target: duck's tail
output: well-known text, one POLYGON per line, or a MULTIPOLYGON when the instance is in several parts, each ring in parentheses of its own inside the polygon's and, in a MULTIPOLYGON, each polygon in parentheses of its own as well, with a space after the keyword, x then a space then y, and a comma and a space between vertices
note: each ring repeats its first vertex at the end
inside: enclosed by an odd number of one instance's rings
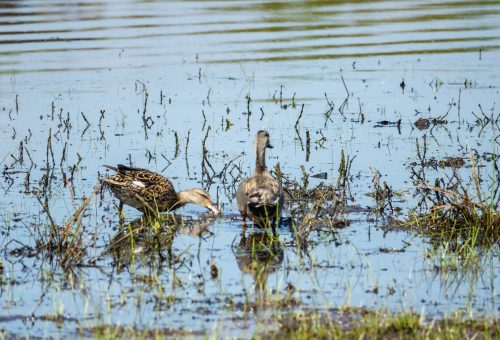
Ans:
POLYGON ((260 189, 255 192, 249 195, 248 207, 254 215, 262 218, 275 216, 276 210, 279 206, 280 198, 273 190, 260 189))
POLYGON ((104 167, 114 171, 117 172, 119 171, 119 168, 114 166, 108 165, 101 165, 104 167))

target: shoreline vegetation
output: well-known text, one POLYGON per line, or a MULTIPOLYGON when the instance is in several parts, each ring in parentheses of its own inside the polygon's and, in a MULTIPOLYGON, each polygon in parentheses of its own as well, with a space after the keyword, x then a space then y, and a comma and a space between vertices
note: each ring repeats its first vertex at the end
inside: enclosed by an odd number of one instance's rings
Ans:
MULTIPOLYGON (((375 311, 348 307, 328 311, 298 310, 290 314, 280 313, 270 317, 259 319, 257 329, 252 334, 247 334, 248 330, 243 330, 238 335, 255 339, 380 339, 498 339, 500 335, 500 325, 497 320, 480 318, 467 318, 459 313, 439 319, 429 319, 424 316, 410 311, 392 314, 382 310, 375 311)), ((156 329, 152 328, 140 329, 111 325, 101 325, 88 330, 83 330, 81 334, 94 336, 99 339, 126 338, 143 339, 154 337, 167 337, 180 338, 184 337, 217 338, 223 336, 217 327, 211 331, 203 332, 193 332, 188 329, 156 329)), ((217 325, 222 328, 223 324, 217 325)))

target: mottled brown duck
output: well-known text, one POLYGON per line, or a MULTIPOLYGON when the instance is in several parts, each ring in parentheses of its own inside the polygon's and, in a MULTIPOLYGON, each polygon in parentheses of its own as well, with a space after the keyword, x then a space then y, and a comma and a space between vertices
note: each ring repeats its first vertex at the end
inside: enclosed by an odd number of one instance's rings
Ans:
POLYGON ((271 176, 266 168, 265 159, 265 152, 267 148, 272 148, 269 139, 269 132, 262 130, 257 133, 256 140, 256 165, 254 173, 251 177, 244 180, 239 186, 236 194, 237 204, 242 217, 242 227, 245 227, 247 217, 260 226, 265 227, 269 225, 274 229, 281 215, 284 203, 284 196, 281 183, 271 176))
POLYGON ((135 208, 143 212, 149 211, 156 212, 173 211, 189 203, 197 204, 207 208, 214 213, 218 215, 219 211, 213 203, 210 196, 205 190, 197 188, 176 192, 170 180, 159 174, 146 169, 125 166, 118 163, 116 167, 107 165, 103 165, 109 169, 114 170, 116 174, 101 179, 101 183, 110 189, 111 191, 120 202, 119 209, 121 213, 124 204, 135 208))

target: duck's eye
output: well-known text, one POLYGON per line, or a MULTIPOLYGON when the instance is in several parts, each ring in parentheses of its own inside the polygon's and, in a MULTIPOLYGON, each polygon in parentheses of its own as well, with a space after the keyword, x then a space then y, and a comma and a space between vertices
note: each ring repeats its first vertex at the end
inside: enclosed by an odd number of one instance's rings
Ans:
POLYGON ((199 193, 200 195, 201 196, 206 199, 209 199, 209 194, 205 192, 200 191, 199 193))

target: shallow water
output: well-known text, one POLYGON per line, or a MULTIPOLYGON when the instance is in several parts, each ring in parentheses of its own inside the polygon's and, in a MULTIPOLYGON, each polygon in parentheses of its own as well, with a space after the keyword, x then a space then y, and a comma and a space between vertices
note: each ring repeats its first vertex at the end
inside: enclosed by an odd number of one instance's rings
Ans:
MULTIPOLYGON (((411 233, 389 230, 384 219, 378 219, 365 208, 376 205, 368 195, 372 190, 370 167, 379 170, 389 185, 404 194, 399 204, 405 212, 415 204, 408 165, 417 160, 415 140, 427 136, 428 156, 440 160, 448 156, 468 158, 468 145, 478 156, 496 152, 498 131, 492 124, 480 129, 475 116, 499 114, 495 106, 499 92, 500 4, 496 1, 366 1, 168 1, 109 1, 68 3, 57 1, 0 1, 0 157, 3 174, 0 186, 5 198, 0 201, 0 222, 3 271, 0 289, 0 327, 12 334, 66 335, 107 323, 157 328, 180 328, 226 335, 247 335, 272 325, 259 321, 275 311, 294 311, 292 306, 243 309, 246 301, 276 300, 290 292, 303 308, 334 308, 347 305, 396 311, 412 309, 434 318, 459 310, 471 315, 498 316, 499 257, 497 248, 483 256, 478 267, 462 271, 442 271, 439 253, 429 256, 433 247, 430 239, 411 233), (33 247, 37 232, 48 227, 47 217, 34 195, 26 193, 43 188, 49 131, 51 135, 54 168, 48 188, 50 209, 56 222, 68 218, 105 172, 101 164, 130 163, 155 170, 171 178, 176 188, 203 186, 219 201, 225 216, 207 221, 209 233, 201 238, 180 233, 173 241, 170 257, 161 263, 157 257, 143 259, 138 251, 136 262, 117 269, 118 260, 107 254, 90 263, 105 251, 118 227, 118 217, 109 191, 95 198, 84 221, 89 244, 83 267, 69 274, 23 246, 33 247), (264 261, 253 261, 242 239, 234 196, 234 182, 252 172, 254 132, 264 128, 270 131, 273 148, 267 156, 270 167, 279 162, 285 176, 301 180, 301 164, 309 174, 327 173, 326 183, 337 180, 341 149, 354 158, 351 191, 357 211, 349 214, 349 227, 312 233, 307 255, 291 244, 295 238, 288 225, 279 229, 279 243, 264 261), (421 131, 413 123, 419 118, 436 118, 448 112, 447 122, 421 131), (211 169, 205 175, 201 166, 204 136, 211 169), (65 319, 61 324, 43 317, 61 313, 65 319), (221 177, 214 176, 230 162, 232 171, 221 177), (311 136, 310 156, 306 151, 306 130, 311 136), (218 277, 211 279, 211 263, 218 267, 218 277), (348 98, 341 115, 338 108, 348 98), (386 124, 401 119, 400 126, 386 124), (256 279, 256 268, 263 274, 256 279), (22 140, 22 163, 19 148, 22 140)), ((427 169, 429 178, 450 175, 450 168, 427 169)), ((179 213, 196 218, 205 211, 189 205, 179 213)), ((481 157, 482 171, 496 179, 492 164, 481 157)), ((138 218, 141 213, 127 208, 127 222, 138 218)), ((465 180, 471 176, 469 167, 459 170, 465 180)), ((311 187, 323 180, 309 178, 311 187)))

